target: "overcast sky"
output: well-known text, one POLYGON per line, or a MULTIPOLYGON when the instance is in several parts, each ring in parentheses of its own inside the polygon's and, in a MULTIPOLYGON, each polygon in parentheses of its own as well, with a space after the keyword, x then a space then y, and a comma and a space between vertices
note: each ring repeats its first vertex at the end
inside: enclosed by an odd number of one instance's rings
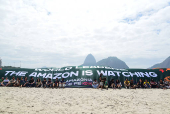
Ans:
POLYGON ((165 59, 170 56, 170 0, 0 0, 0 56, 4 65, 20 66, 20 60, 22 67, 33 68, 45 66, 50 67, 59 67, 71 65, 81 65, 84 61, 85 57, 90 53, 96 58, 96 61, 106 58, 110 56, 115 56, 124 61, 131 68, 147 68, 157 63, 161 62, 165 59))

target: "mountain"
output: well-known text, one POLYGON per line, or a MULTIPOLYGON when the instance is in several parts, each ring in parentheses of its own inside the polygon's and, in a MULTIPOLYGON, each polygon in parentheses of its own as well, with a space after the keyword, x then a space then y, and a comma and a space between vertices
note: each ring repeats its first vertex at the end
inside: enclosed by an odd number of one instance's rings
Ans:
POLYGON ((156 64, 149 68, 170 68, 170 56, 161 63, 156 64))
POLYGON ((84 63, 81 65, 79 66, 96 66, 96 61, 93 55, 92 54, 88 54, 86 58, 85 59, 84 63))
POLYGON ((100 66, 109 66, 115 68, 121 69, 125 68, 123 69, 128 69, 129 68, 124 61, 121 60, 116 57, 109 57, 105 59, 103 59, 97 62, 97 65, 100 66))

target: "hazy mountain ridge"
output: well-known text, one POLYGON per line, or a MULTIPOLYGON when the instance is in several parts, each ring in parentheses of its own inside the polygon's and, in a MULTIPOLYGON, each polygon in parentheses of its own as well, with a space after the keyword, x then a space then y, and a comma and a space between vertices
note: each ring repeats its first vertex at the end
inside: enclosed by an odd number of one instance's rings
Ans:
POLYGON ((124 61, 121 60, 116 57, 109 57, 105 59, 99 60, 101 61, 96 62, 95 58, 92 54, 88 54, 86 58, 85 59, 84 63, 81 65, 79 66, 97 66, 95 65, 102 66, 110 66, 110 67, 122 69, 123 68, 128 69, 129 68, 124 61))
POLYGON ((149 68, 170 68, 170 56, 161 63, 156 64, 149 68))

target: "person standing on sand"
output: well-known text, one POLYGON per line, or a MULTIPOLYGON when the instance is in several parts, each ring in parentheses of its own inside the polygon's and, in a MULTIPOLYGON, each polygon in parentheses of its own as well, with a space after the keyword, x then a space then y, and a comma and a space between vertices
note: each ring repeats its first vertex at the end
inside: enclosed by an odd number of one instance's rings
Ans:
POLYGON ((104 86, 108 91, 108 83, 105 77, 104 79, 104 86))
POLYGON ((92 87, 96 89, 98 87, 98 83, 96 79, 93 81, 92 87))
POLYGON ((104 84, 104 80, 102 78, 103 74, 101 72, 99 79, 99 84, 98 88, 101 87, 101 90, 103 88, 104 84))

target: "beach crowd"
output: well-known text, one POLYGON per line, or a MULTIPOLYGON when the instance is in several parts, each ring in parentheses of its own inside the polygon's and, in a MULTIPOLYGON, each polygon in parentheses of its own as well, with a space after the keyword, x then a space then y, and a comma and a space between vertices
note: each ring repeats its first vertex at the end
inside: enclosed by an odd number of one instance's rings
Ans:
MULTIPOLYGON (((144 89, 149 88, 147 89, 152 88, 157 88, 166 89, 170 89, 170 82, 168 80, 164 79, 164 82, 161 78, 160 81, 157 82, 152 79, 151 79, 150 83, 146 78, 144 82, 143 79, 139 79, 139 80, 136 84, 133 79, 133 78, 129 81, 127 78, 124 82, 124 88, 129 89, 143 88, 144 89)), ((99 84, 96 79, 93 82, 92 87, 94 88, 98 88, 96 89, 101 88, 101 89, 105 88, 108 89, 108 87, 113 88, 111 89, 116 89, 116 88, 120 89, 122 88, 122 84, 121 84, 120 80, 117 79, 115 82, 114 79, 111 79, 109 83, 107 82, 106 78, 102 78, 102 74, 100 74, 99 80, 99 84)))
MULTIPOLYGON (((42 82, 40 78, 39 78, 35 81, 33 77, 32 76, 30 80, 28 80, 26 76, 23 80, 23 77, 15 79, 15 77, 12 77, 12 78, 10 81, 7 76, 4 80, 4 78, 3 76, 0 80, 0 86, 11 87, 35 87, 52 88, 65 88, 66 83, 63 77, 60 81, 57 77, 56 80, 54 82, 50 79, 52 78, 48 78, 48 81, 45 77, 42 82)), ((126 79, 124 82, 124 88, 128 89, 145 88, 157 88, 166 89, 170 89, 170 82, 168 80, 164 79, 164 82, 161 78, 160 80, 161 81, 157 82, 152 79, 151 79, 150 83, 146 78, 144 82, 143 79, 139 79, 139 80, 136 84, 133 79, 133 78, 130 80, 126 79)), ((95 79, 92 84, 92 87, 95 88, 99 89, 99 88, 103 89, 103 88, 107 89, 109 88, 116 89, 116 88, 120 89, 122 88, 122 84, 120 80, 117 79, 115 82, 114 79, 111 79, 108 83, 106 78, 102 78, 102 75, 104 74, 100 74, 99 81, 98 83, 96 79, 95 79)))
POLYGON ((52 78, 48 78, 48 80, 44 78, 42 82, 40 78, 39 78, 35 81, 33 77, 32 76, 30 80, 26 79, 28 78, 26 76, 23 80, 23 77, 15 79, 15 77, 12 77, 12 78, 10 81, 7 76, 4 80, 4 78, 3 76, 1 80, 0 78, 0 86, 11 87, 40 87, 47 88, 45 87, 52 88, 64 88, 66 83, 64 80, 64 78, 63 78, 59 81, 57 77, 55 81, 54 82, 54 84, 51 79, 52 78))

